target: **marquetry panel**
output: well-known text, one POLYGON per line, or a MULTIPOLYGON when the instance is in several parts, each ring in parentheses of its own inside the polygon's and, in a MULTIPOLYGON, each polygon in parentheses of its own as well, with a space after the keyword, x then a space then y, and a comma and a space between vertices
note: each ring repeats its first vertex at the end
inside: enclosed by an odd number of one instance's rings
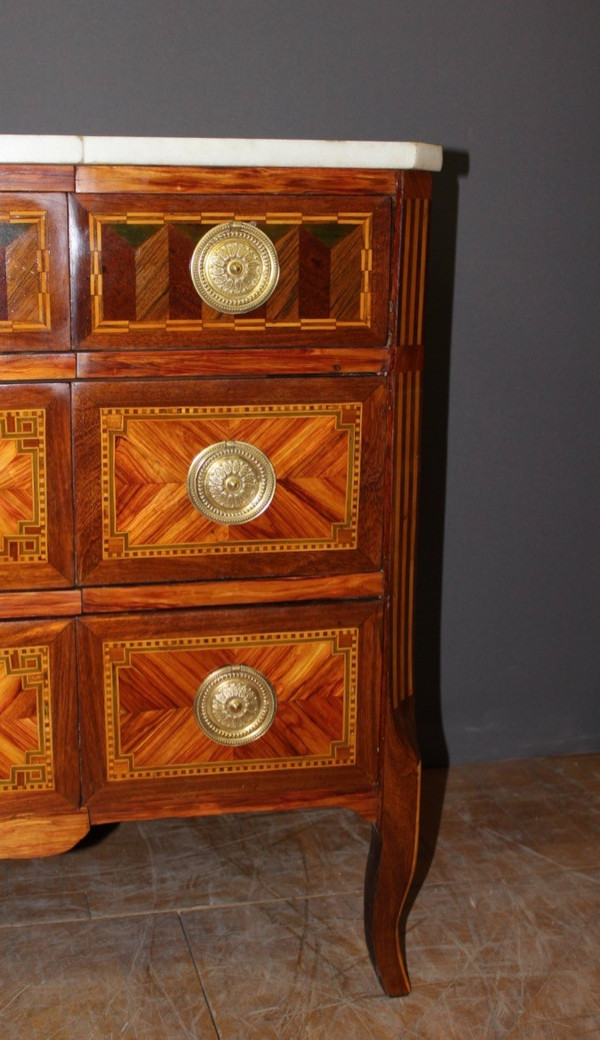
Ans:
POLYGON ((47 522, 46 414, 45 409, 0 410, 0 564, 17 566, 29 563, 46 563, 48 558, 47 522))
POLYGON ((356 751, 356 682, 358 635, 357 629, 327 629, 307 632, 245 633, 223 636, 108 641, 104 643, 105 724, 108 781, 140 778, 242 773, 270 770, 354 764, 356 751), (277 698, 277 715, 268 732, 250 744, 230 747, 214 742, 200 730, 193 715, 193 700, 199 685, 212 671, 230 664, 244 664, 259 670, 273 685, 277 698))
POLYGON ((188 198, 80 196, 73 209, 73 226, 86 243, 86 281, 79 274, 78 307, 83 346, 97 344, 117 348, 180 343, 188 347, 203 342, 255 343, 264 340, 299 342, 307 335, 338 343, 352 336, 383 343, 387 329, 385 303, 388 281, 382 260, 389 250, 389 199, 322 198, 285 200, 275 197, 188 198), (251 222, 267 234, 277 250, 281 271, 278 284, 267 303, 246 315, 221 314, 202 301, 194 289, 190 275, 190 263, 194 247, 211 228, 233 220, 251 222))
POLYGON ((106 408, 101 410, 102 488, 103 502, 103 559, 121 559, 165 556, 344 549, 356 547, 357 533, 362 408, 359 401, 347 404, 245 405, 234 407, 168 407, 106 408), (192 507, 185 484, 192 458, 209 445, 225 441, 244 441, 260 449, 271 462, 277 476, 276 495, 266 511, 247 524, 219 525, 192 507))
POLYGON ((72 580, 73 570, 72 548, 72 507, 70 501, 70 439, 69 390, 67 386, 56 384, 9 385, 0 387, 0 582, 6 588, 66 586, 72 580))
POLYGON ((43 806, 53 811, 63 811, 78 805, 79 782, 75 704, 74 623, 66 620, 51 621, 0 623, 0 817, 17 811, 36 812, 43 806))
POLYGON ((271 607, 198 610, 81 618, 77 623, 81 682, 81 723, 84 796, 93 816, 144 815, 150 806, 157 815, 209 811, 202 806, 222 796, 260 805, 260 794, 308 790, 347 792, 372 788, 381 672, 380 645, 380 611, 378 601, 366 600, 359 604, 349 602, 271 607), (274 720, 263 735, 242 745, 224 745, 206 735, 195 720, 194 699, 201 684, 218 669, 242 664, 260 672, 274 688, 277 704, 274 720))
MULTIPOLYGON (((222 576, 225 557, 230 578, 239 573, 262 573, 278 557, 304 554, 312 559, 368 552, 375 565, 379 561, 380 517, 369 510, 360 521, 367 493, 381 494, 381 459, 373 451, 384 417, 384 392, 376 381, 326 382, 328 400, 309 400, 324 384, 297 382, 299 400, 282 400, 283 383, 203 384, 200 389, 172 383, 167 392, 138 382, 134 392, 143 403, 124 404, 114 398, 134 394, 129 388, 104 392, 101 384, 77 386, 78 422, 85 439, 76 469, 79 509, 78 535, 83 577, 88 580, 96 563, 100 568, 93 580, 137 580, 139 576, 192 577, 222 576), (195 456, 213 444, 238 440, 254 446, 269 459, 277 477, 274 498, 263 513, 244 523, 224 524, 203 515, 191 502, 187 485, 188 472, 195 456), (86 476, 93 476, 92 499, 83 482, 86 476), (269 556, 269 564, 261 564, 259 557, 269 556), (85 413, 95 398, 99 405, 85 413)), ((279 564, 279 574, 303 567, 290 561, 279 564)))
POLYGON ((22 349, 34 350, 65 349, 69 347, 68 316, 67 212, 65 196, 37 195, 22 196, 3 192, 0 196, 0 350, 11 351, 22 349))
POLYGON ((5 792, 54 790, 54 783, 52 748, 52 726, 48 646, 39 645, 13 648, 0 648, 0 798, 5 792))

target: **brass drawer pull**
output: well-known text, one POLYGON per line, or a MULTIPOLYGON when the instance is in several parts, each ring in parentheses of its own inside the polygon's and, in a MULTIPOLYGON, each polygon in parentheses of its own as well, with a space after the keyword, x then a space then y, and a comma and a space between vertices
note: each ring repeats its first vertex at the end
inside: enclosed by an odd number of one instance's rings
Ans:
POLYGON ((279 277, 279 262, 277 252, 272 242, 264 232, 251 224, 240 222, 231 222, 226 224, 218 224, 205 234, 195 247, 190 266, 192 280, 196 290, 204 302, 217 311, 238 314, 249 312, 259 307, 269 299, 277 284, 279 277))
POLYGON ((255 446, 241 441, 222 441, 205 448, 193 460, 188 471, 187 484, 190 501, 202 515, 215 522, 228 525, 246 523, 263 513, 269 506, 275 493, 276 475, 272 464, 267 456, 255 446))
POLYGON ((260 671, 245 665, 230 665, 218 669, 209 674, 199 687, 194 700, 194 712, 197 723, 206 736, 223 745, 242 745, 256 740, 267 732, 275 717, 277 706, 276 693, 271 683, 260 671))

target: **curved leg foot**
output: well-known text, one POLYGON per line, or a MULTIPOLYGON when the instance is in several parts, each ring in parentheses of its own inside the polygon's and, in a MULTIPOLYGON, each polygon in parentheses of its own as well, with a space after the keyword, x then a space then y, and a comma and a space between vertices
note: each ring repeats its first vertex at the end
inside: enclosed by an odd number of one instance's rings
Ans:
POLYGON ((404 953, 404 913, 415 867, 416 858, 420 771, 418 760, 397 737, 392 724, 387 730, 382 789, 377 823, 373 828, 365 882, 365 926, 367 943, 373 964, 385 992, 390 996, 402 996, 411 991, 404 953))

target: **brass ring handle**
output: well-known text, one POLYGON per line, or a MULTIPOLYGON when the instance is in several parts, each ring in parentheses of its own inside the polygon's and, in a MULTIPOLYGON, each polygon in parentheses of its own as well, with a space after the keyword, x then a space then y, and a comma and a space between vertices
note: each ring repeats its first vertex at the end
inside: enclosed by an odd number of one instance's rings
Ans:
POLYGON ((229 746, 250 743, 265 734, 274 720, 277 708, 277 698, 273 686, 261 672, 251 667, 241 664, 222 667, 210 673, 199 687, 194 700, 194 713, 197 724, 206 736, 218 743, 229 746))
POLYGON ((279 261, 275 247, 265 232, 251 224, 236 221, 217 225, 207 232, 197 244, 192 255, 190 269, 194 287, 204 302, 217 311, 228 313, 241 314, 254 310, 267 301, 276 287, 279 277, 279 261))
POLYGON ((276 476, 274 468, 268 457, 254 445, 239 441, 222 441, 209 446, 201 451, 193 460, 189 468, 187 479, 188 495, 193 506, 205 517, 217 523, 228 525, 244 524, 254 519, 266 510, 274 497, 276 486, 276 476))

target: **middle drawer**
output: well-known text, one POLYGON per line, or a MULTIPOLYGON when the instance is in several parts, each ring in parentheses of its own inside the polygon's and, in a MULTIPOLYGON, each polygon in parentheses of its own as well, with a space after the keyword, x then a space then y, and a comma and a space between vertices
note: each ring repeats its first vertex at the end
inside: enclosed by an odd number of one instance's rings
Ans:
POLYGON ((316 379, 153 381, 81 383, 74 385, 77 580, 88 585, 267 575, 346 573, 378 570, 381 564, 386 395, 382 378, 330 378, 316 379))

